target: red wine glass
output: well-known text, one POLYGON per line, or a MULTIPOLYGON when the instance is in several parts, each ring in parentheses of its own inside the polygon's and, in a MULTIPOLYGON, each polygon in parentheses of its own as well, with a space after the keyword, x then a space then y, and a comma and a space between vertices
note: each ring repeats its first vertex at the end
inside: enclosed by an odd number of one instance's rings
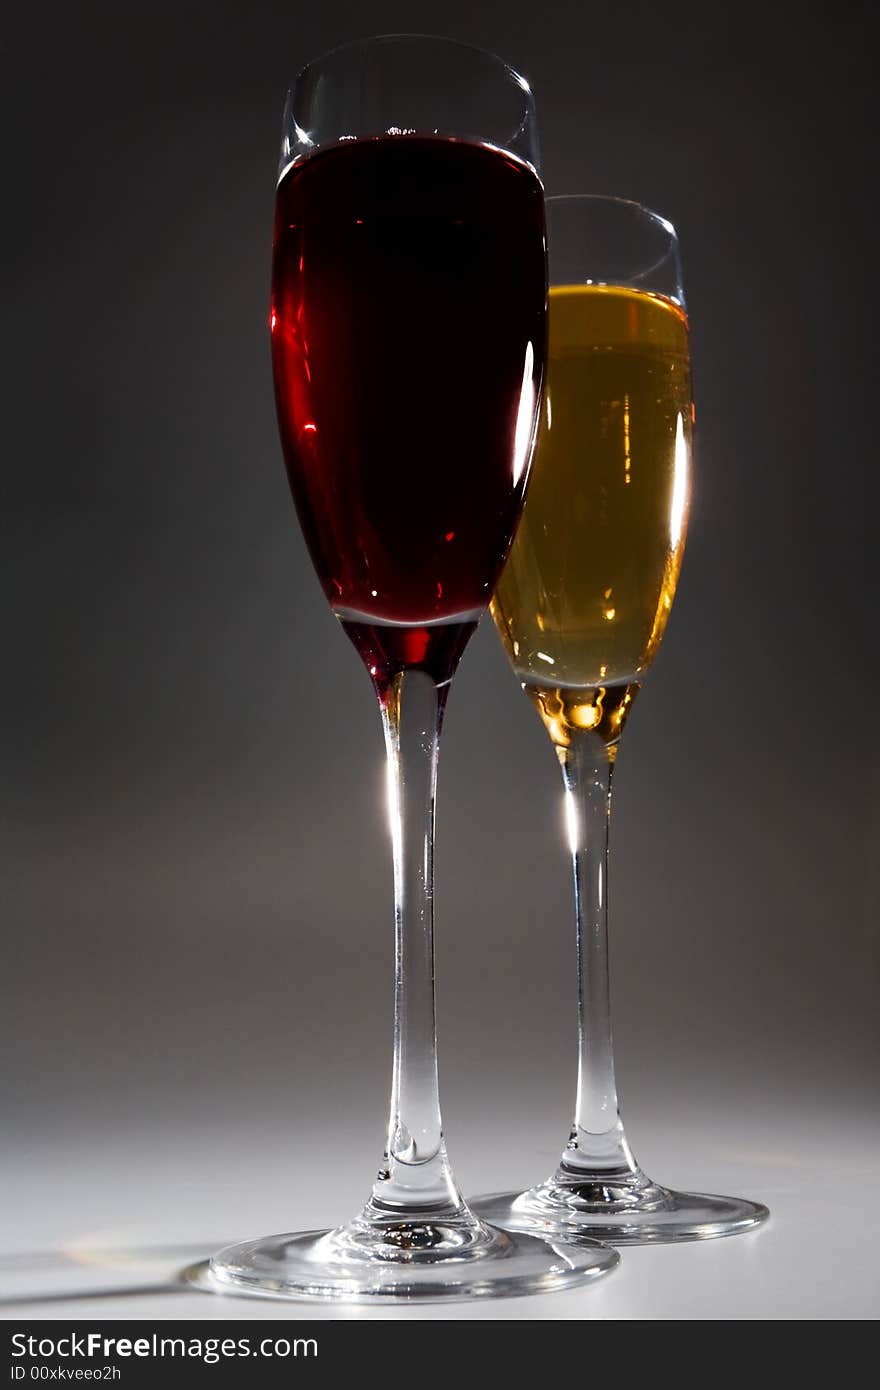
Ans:
POLYGON ((519 518, 535 435, 545 356, 546 272, 544 217, 533 100, 527 82, 488 53, 443 39, 393 36, 347 45, 307 66, 297 78, 286 105, 274 238, 271 341, 280 436, 299 519, 324 593, 372 678, 384 729, 394 870, 396 943, 393 1076, 386 1145, 370 1197, 355 1219, 331 1231, 279 1235, 229 1247, 210 1261, 212 1287, 274 1296, 359 1300, 463 1297, 539 1291, 584 1282, 613 1267, 617 1253, 592 1241, 572 1248, 530 1233, 502 1233, 470 1212, 453 1177, 443 1138, 437 1081, 432 914, 434 806, 438 747, 444 707, 459 659, 491 597, 519 518))

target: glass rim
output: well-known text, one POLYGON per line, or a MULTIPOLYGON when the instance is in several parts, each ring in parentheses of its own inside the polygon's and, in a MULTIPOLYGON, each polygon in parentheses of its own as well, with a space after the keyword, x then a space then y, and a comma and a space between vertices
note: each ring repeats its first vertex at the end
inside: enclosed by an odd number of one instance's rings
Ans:
POLYGON ((293 90, 302 77, 312 68, 339 54, 372 45, 405 42, 433 43, 459 49, 485 57, 507 73, 533 103, 534 99, 531 87, 527 79, 494 51, 464 41, 434 34, 403 31, 380 34, 346 41, 331 48, 311 59, 298 69, 289 85, 289 92, 293 90))
MULTIPOLYGON (((340 55, 366 53, 372 48, 406 45, 448 50, 477 57, 485 62, 487 70, 498 73, 509 93, 517 90, 522 98, 515 125, 511 116, 511 128, 502 141, 482 139, 475 132, 472 138, 517 160, 530 169, 542 184, 536 138, 534 150, 525 153, 513 148, 535 120, 535 99, 528 80, 495 52, 473 44, 441 35, 402 32, 375 35, 346 41, 312 58, 297 71, 287 87, 282 126, 282 145, 277 174, 278 184, 294 165, 339 141, 335 140, 315 142, 299 124, 295 114, 299 88, 314 75, 316 79, 323 69, 340 55), (295 149, 290 137, 291 128, 301 148, 295 149)), ((353 141, 379 137, 384 132, 377 130, 346 137, 353 141)), ((444 138, 466 138, 449 136, 444 138)))
MULTIPOLYGON (((675 273, 676 285, 674 293, 664 296, 685 311, 686 299, 681 281, 680 244, 677 231, 673 223, 666 217, 637 200, 616 195, 595 193, 575 193, 545 196, 545 204, 548 214, 548 237, 550 242, 552 259, 552 233, 549 228, 549 217, 554 207, 564 204, 581 206, 589 204, 605 207, 614 206, 637 214, 653 227, 661 230, 667 239, 663 253, 650 264, 643 267, 635 274, 610 281, 596 282, 603 284, 631 284, 637 281, 643 281, 670 261, 675 273)), ((552 289, 553 279, 551 270, 550 285, 552 289)))
POLYGON ((585 203, 614 204, 631 209, 645 216, 664 230, 673 242, 678 243, 678 233, 673 223, 660 213, 635 199, 627 198, 618 195, 593 193, 575 193, 548 195, 544 199, 547 204, 574 203, 581 204, 585 203))

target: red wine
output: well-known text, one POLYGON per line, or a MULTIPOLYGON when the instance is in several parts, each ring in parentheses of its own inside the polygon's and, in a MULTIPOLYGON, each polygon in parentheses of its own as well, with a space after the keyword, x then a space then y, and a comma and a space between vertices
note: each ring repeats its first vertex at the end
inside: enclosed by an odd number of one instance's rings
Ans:
POLYGON ((435 137, 385 136, 337 144, 294 165, 279 184, 274 241, 272 335, 275 388, 283 450, 300 521, 324 591, 368 665, 379 648, 388 667, 431 666, 432 652, 451 641, 435 632, 438 625, 474 623, 489 601, 519 518, 545 357, 546 285, 542 189, 535 173, 512 157, 479 145, 435 137), (411 630, 387 633, 387 624, 411 630))

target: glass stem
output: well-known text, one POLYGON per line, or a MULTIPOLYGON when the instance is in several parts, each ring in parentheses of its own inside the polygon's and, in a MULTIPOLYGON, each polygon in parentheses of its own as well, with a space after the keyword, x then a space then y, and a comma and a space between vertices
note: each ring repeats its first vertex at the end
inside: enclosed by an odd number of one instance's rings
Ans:
POLYGON ((608 858, 612 776, 616 749, 595 732, 576 733, 568 747, 556 747, 563 774, 567 828, 573 863, 576 919, 579 1054, 576 1110, 570 1139, 560 1165, 560 1176, 604 1179, 639 1173, 627 1141, 619 1111, 613 1056, 610 1001, 608 919, 608 858))
POLYGON ((386 1149, 366 1215, 385 1220, 391 1215, 409 1220, 463 1217, 472 1220, 455 1182, 446 1153, 440 1112, 436 1037, 433 926, 433 863, 435 795, 440 733, 448 683, 438 686, 426 671, 408 669, 377 688, 386 743, 389 816, 393 850, 396 934, 393 1073, 386 1149))

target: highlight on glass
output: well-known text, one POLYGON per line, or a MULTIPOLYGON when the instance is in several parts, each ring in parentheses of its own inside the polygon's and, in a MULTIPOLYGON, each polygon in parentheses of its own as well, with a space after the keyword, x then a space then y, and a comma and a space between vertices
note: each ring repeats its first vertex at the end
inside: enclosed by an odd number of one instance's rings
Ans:
POLYGON ((615 1266, 617 1253, 592 1241, 569 1248, 554 1238, 501 1231, 472 1214, 459 1191, 445 1149, 438 1094, 433 965, 433 839, 437 754, 444 709, 458 661, 491 597, 520 516, 535 434, 545 361, 546 317, 545 223, 534 106, 528 83, 495 57, 447 40, 392 35, 345 46, 309 65, 295 80, 285 113, 274 239, 271 322, 273 371, 281 442, 298 515, 324 594, 367 669, 379 707, 386 747, 395 893, 395 983, 392 1088, 385 1149, 371 1195, 355 1219, 331 1231, 279 1235, 230 1247, 210 1261, 211 1286, 269 1295, 357 1300, 479 1296, 550 1289, 584 1282, 615 1266))
POLYGON ((512 667, 545 726, 562 771, 566 831, 573 864, 577 948, 578 1080, 573 1128, 553 1176, 525 1193, 496 1194, 473 1203, 479 1214, 508 1228, 561 1236, 593 1235, 617 1244, 696 1239, 742 1232, 767 1218, 767 1208, 749 1200, 673 1191, 648 1179, 633 1157, 619 1112, 611 1034, 608 949, 608 845, 613 771, 623 731, 664 634, 681 569, 691 492, 693 412, 688 329, 676 233, 670 223, 633 201, 587 195, 547 199, 550 286, 548 366, 542 415, 524 516, 493 602, 492 614, 512 667))

